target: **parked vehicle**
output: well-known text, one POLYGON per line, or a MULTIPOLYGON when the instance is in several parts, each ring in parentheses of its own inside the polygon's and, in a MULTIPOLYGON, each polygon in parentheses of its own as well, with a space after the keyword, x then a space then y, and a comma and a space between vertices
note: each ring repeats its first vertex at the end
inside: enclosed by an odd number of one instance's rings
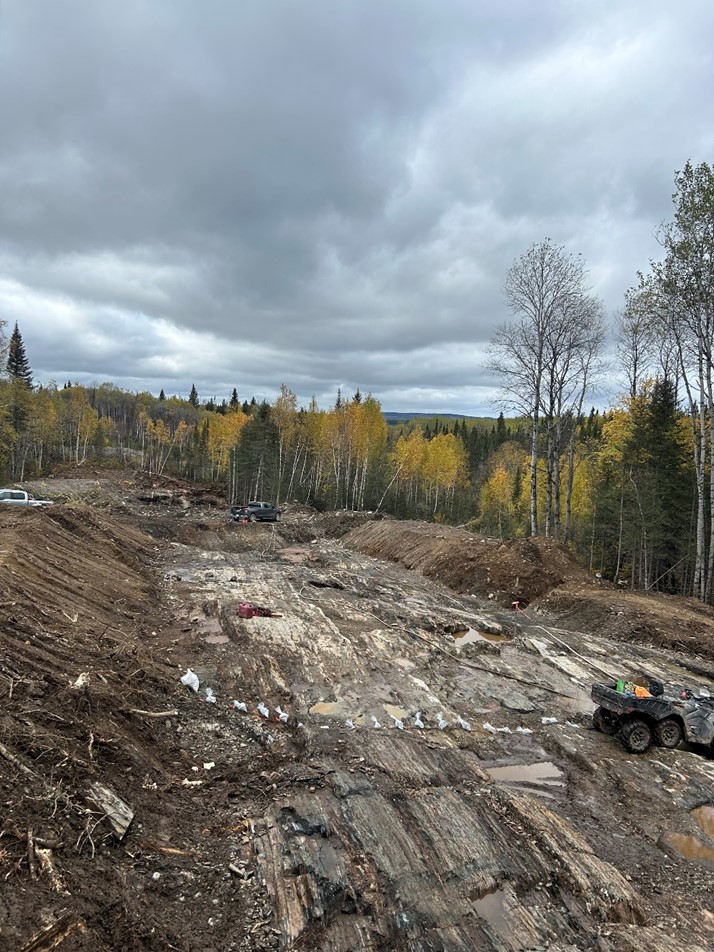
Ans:
POLYGON ((267 502, 252 501, 243 506, 231 506, 231 520, 239 522, 274 521, 280 521, 282 510, 267 502))
POLYGON ((11 488, 0 489, 0 504, 15 506, 38 507, 52 505, 53 501, 35 499, 32 495, 23 490, 11 488))
POLYGON ((632 753, 644 753, 653 744, 667 748, 675 748, 684 740, 694 744, 706 745, 714 755, 714 697, 697 696, 689 689, 653 682, 650 688, 650 696, 637 696, 631 691, 617 689, 615 684, 592 684, 591 697, 598 706, 593 714, 593 724, 597 730, 610 735, 617 735, 625 748, 632 753))

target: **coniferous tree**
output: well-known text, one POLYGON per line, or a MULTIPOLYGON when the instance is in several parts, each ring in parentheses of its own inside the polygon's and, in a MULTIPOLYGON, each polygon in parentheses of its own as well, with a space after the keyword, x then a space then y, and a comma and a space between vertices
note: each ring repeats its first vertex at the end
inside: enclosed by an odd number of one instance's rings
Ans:
POLYGON ((198 393, 194 383, 192 386, 188 400, 188 401, 194 408, 198 408, 199 404, 199 400, 198 393))
POLYGON ((166 396, 163 388, 162 388, 159 395, 158 399, 161 401, 165 401, 166 400, 166 396))
POLYGON ((505 422, 503 411, 500 412, 497 422, 496 437, 497 435, 498 445, 500 445, 508 439, 508 431, 505 422))
POLYGON ((32 375, 26 354, 24 344, 17 322, 16 321, 9 343, 9 347, 7 365, 7 371, 10 377, 15 380, 24 382, 28 387, 32 388, 32 375))
POLYGON ((229 405, 230 409, 233 410, 238 409, 240 405, 238 398, 237 389, 234 387, 231 394, 229 405))

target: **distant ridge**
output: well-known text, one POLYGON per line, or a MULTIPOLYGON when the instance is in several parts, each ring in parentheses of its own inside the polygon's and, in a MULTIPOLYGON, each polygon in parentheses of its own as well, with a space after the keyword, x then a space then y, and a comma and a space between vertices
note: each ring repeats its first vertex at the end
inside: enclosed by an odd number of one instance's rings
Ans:
POLYGON ((467 419, 491 420, 496 421, 497 417, 473 417, 466 414, 445 413, 431 412, 405 412, 383 411, 383 416, 388 423, 393 423, 402 422, 416 418, 427 418, 431 419, 435 418, 442 419, 467 419))

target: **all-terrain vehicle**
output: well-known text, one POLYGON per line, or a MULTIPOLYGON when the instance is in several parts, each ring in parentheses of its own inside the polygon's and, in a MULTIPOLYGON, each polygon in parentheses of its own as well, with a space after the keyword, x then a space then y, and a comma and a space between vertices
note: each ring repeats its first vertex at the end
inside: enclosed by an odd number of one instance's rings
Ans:
POLYGON ((695 696, 691 690, 678 687, 665 686, 655 682, 651 686, 651 696, 639 697, 630 692, 617 690, 616 684, 596 683, 592 685, 591 698, 598 706, 593 714, 593 726, 604 734, 617 735, 625 748, 632 753, 644 753, 653 744, 671 749, 675 748, 684 740, 693 744, 706 745, 714 755, 714 697, 695 696))

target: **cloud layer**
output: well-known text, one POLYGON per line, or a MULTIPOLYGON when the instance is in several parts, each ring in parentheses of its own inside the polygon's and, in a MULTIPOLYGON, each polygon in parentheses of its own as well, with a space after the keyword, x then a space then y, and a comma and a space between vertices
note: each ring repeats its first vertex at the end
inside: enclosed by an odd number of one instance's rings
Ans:
POLYGON ((202 396, 275 397, 281 382, 326 406, 341 389, 372 391, 387 408, 494 414, 493 383, 482 370, 484 348, 496 326, 508 317, 500 288, 512 260, 545 235, 586 257, 592 287, 611 311, 658 250, 652 231, 671 211, 672 174, 687 161, 711 161, 714 7, 692 0, 673 6, 666 0, 480 3, 457 0, 326 0, 127 1, 121 7, 84 0, 8 1, 0 11, 0 318, 19 323, 36 380, 110 381, 133 390, 187 394, 193 382, 202 396))

